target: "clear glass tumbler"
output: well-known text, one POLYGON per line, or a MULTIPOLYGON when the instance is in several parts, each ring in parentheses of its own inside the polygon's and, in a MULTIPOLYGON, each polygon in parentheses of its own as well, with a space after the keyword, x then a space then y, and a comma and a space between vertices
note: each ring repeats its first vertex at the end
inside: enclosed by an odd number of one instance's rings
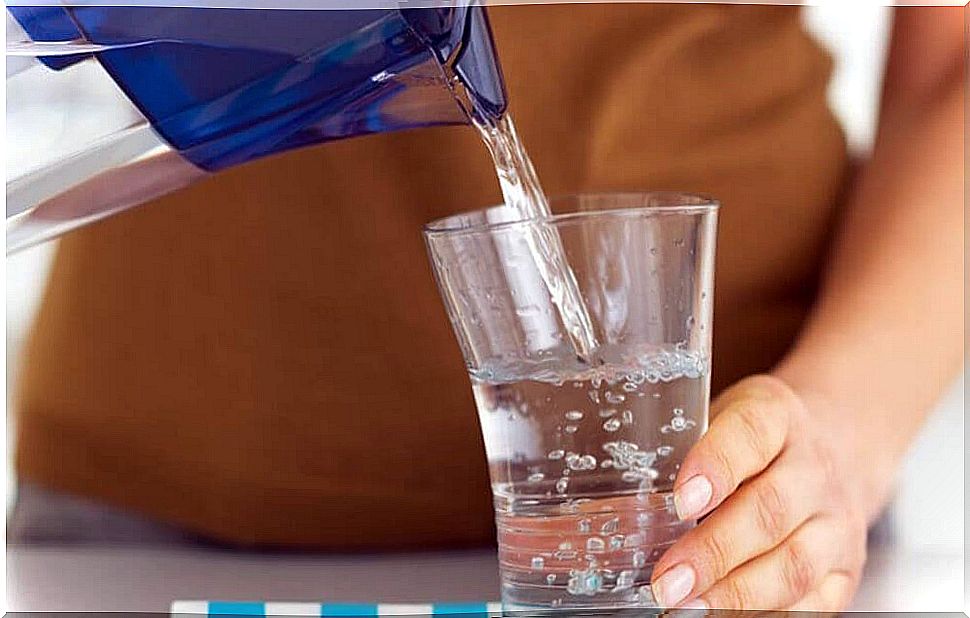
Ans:
POLYGON ((683 457, 708 426, 712 299, 717 203, 699 194, 581 194, 552 201, 558 215, 535 221, 521 221, 505 206, 455 215, 426 225, 425 236, 437 281, 468 368, 489 463, 497 525, 503 601, 506 608, 612 608, 654 606, 649 584, 653 563, 693 522, 679 522, 673 507, 671 489, 683 457), (558 235, 556 264, 568 263, 561 282, 578 290, 582 306, 563 309, 562 293, 546 283, 536 265, 535 237, 558 235), (578 354, 562 316, 580 312, 591 326, 595 347, 586 356, 578 354))

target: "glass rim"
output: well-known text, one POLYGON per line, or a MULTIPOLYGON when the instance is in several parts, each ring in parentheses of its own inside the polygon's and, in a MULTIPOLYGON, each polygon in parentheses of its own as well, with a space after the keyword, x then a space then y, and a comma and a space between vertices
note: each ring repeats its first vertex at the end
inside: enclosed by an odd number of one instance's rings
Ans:
POLYGON ((431 221, 422 226, 423 235, 427 238, 478 234, 529 226, 537 223, 557 224, 597 217, 607 217, 622 218, 647 215, 698 214, 717 212, 720 207, 720 202, 711 196, 703 193, 671 191, 620 191, 616 192, 578 192, 553 196, 549 201, 553 203, 581 198, 661 198, 696 199, 699 203, 677 204, 669 204, 608 208, 600 210, 584 210, 561 213, 539 218, 480 223, 468 225, 446 224, 446 222, 460 216, 486 212, 505 207, 504 203, 438 218, 431 221))

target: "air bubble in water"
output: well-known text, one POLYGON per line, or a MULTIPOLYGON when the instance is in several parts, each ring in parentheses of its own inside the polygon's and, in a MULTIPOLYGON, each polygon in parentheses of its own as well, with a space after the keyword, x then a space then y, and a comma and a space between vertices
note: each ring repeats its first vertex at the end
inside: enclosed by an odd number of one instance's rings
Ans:
POLYGON ((568 485, 568 478, 560 478, 556 483, 555 488, 558 494, 562 494, 566 492, 568 485))
POLYGON ((586 551, 593 553, 599 553, 605 551, 605 543, 602 538, 598 537, 592 537, 587 540, 586 547, 586 551))
POLYGON ((605 469, 613 466, 613 461, 610 459, 605 459, 600 463, 600 467, 605 469))
POLYGON ((544 474, 540 472, 536 472, 528 476, 527 481, 533 483, 541 481, 544 479, 544 474))
POLYGON ((631 570, 623 570, 618 575, 614 589, 614 591, 622 591, 631 588, 635 582, 635 572, 631 570))
POLYGON ((671 419, 670 424, 671 429, 678 432, 686 429, 687 425, 687 421, 681 416, 677 416, 671 419))
POLYGON ((548 460, 557 460, 562 459, 565 453, 562 449, 558 449, 549 452, 547 456, 548 460))
POLYGON ((571 570, 569 579, 567 585, 567 592, 573 595, 595 596, 601 590, 603 582, 603 577, 596 567, 591 565, 587 570, 571 570))
POLYGON ((661 397, 661 393, 659 392, 655 392, 652 394, 652 398, 655 399, 660 399, 661 397))
POLYGON ((667 445, 660 445, 656 450, 658 456, 665 457, 670 455, 674 451, 674 447, 667 445))
POLYGON ((628 425, 633 424, 633 415, 631 410, 624 410, 621 416, 623 424, 628 425))
POLYGON ((614 432, 620 429, 621 423, 620 419, 612 418, 603 423, 603 429, 609 432, 614 432))
POLYGON ((546 576, 546 580, 547 584, 551 584, 555 583, 556 578, 556 574, 550 574, 546 576))
POLYGON ((573 434, 577 432, 579 428, 575 425, 566 425, 564 429, 565 433, 569 434, 573 434))
POLYGON ((576 421, 581 420, 584 415, 582 411, 576 410, 569 410, 564 415, 567 420, 576 421))
POLYGON ((619 518, 612 518, 607 521, 603 523, 600 529, 601 534, 605 535, 609 535, 614 533, 618 530, 619 522, 619 518))
POLYGON ((625 401, 625 396, 621 394, 616 394, 608 390, 605 394, 605 398, 608 403, 615 404, 619 404, 625 401))
POLYGON ((603 409, 599 411, 598 415, 602 418, 608 418, 616 414, 618 410, 610 408, 611 409, 603 409))
POLYGON ((632 560, 632 565, 638 569, 643 567, 646 563, 646 557, 644 551, 638 550, 633 553, 632 560))
POLYGON ((531 559, 531 566, 533 570, 540 570, 544 568, 544 559, 540 556, 536 556, 531 559))
POLYGON ((685 411, 681 408, 674 408, 672 413, 676 416, 683 416, 684 412, 685 411))
POLYGON ((637 390, 638 386, 635 384, 631 382, 625 382, 622 387, 624 391, 629 392, 633 392, 637 390))

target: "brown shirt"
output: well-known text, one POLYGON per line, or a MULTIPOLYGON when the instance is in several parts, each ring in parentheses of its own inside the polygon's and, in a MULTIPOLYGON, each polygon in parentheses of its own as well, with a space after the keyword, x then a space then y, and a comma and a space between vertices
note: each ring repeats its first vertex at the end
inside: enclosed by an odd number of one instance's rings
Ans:
MULTIPOLYGON (((469 127, 448 127, 361 138, 310 148, 248 165, 64 237, 25 361, 20 392, 18 468, 21 477, 53 489, 86 495, 229 542, 330 547, 447 545, 490 542, 492 519, 484 456, 463 363, 433 282, 420 236, 420 226, 434 217, 499 202, 499 190, 484 148, 469 127)), ((809 306, 846 166, 843 137, 824 100, 831 61, 801 29, 797 9, 779 7, 694 5, 585 4, 496 7, 490 13, 517 124, 549 194, 596 190, 668 189, 707 192, 722 199, 717 260, 714 351, 714 388, 771 366, 790 344, 809 306)))

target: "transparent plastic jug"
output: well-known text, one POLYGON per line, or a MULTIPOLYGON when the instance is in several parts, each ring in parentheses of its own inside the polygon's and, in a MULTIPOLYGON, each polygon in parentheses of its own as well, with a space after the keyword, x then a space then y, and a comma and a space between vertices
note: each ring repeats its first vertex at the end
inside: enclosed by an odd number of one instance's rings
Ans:
POLYGON ((469 122, 469 113, 497 117, 505 111, 506 98, 487 20, 482 7, 462 3, 434 8, 337 9, 310 1, 307 8, 196 8, 129 2, 129 6, 98 6, 83 2, 7 7, 7 143, 7 250, 8 254, 171 191, 226 168, 294 148, 352 136, 426 126, 469 122))

